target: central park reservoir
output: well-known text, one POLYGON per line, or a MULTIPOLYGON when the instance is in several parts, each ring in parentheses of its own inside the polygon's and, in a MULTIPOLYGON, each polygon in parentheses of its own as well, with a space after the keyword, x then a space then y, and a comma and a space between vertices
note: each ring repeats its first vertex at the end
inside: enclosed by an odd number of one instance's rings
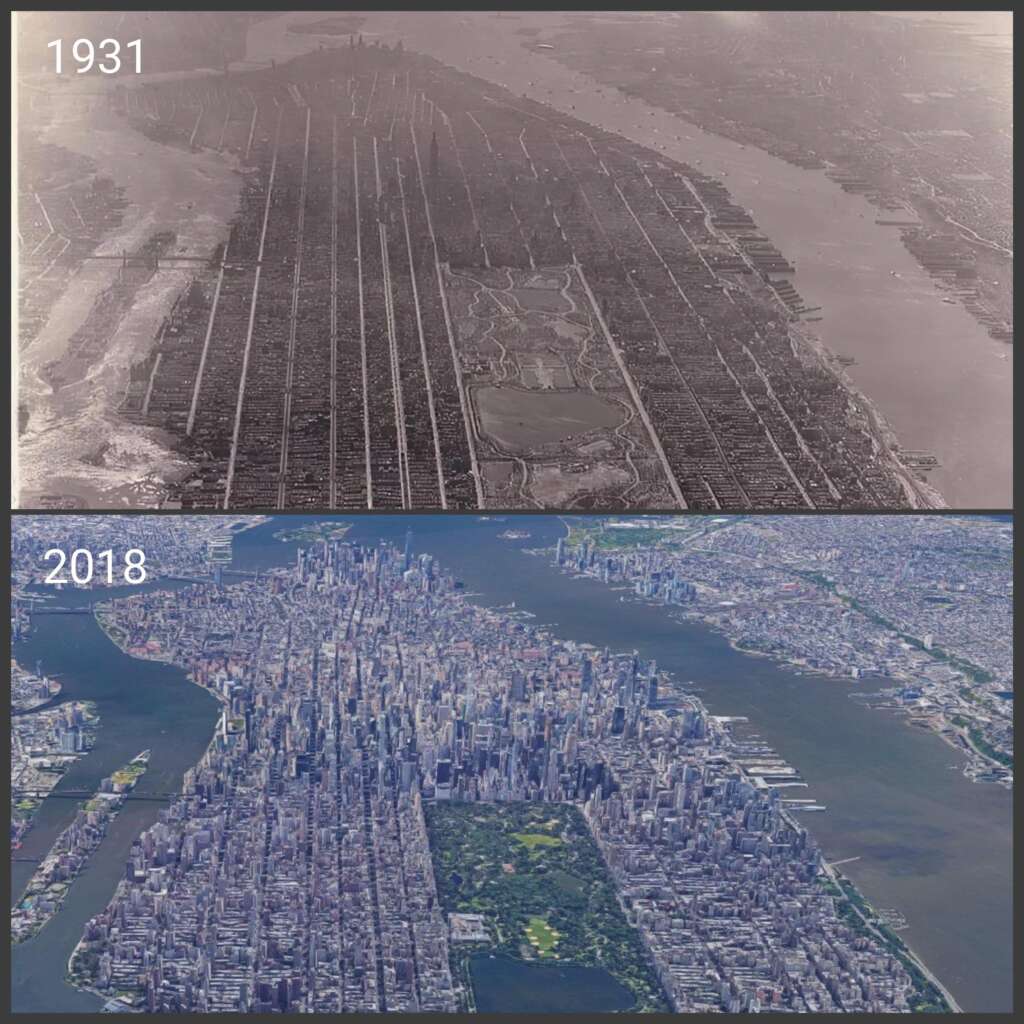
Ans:
MULTIPOLYGON (((415 552, 428 552, 464 582, 474 601, 493 606, 514 604, 560 637, 622 651, 636 649, 701 698, 713 714, 740 716, 810 784, 806 794, 829 808, 804 820, 830 862, 859 857, 842 868, 876 907, 900 910, 910 926, 899 934, 969 1011, 1008 1011, 1012 1005, 1012 794, 1000 786, 971 784, 961 773, 961 757, 936 736, 908 725, 891 712, 870 709, 849 695, 884 686, 886 681, 827 679, 735 651, 722 636, 700 625, 681 624, 665 609, 631 600, 595 580, 573 578, 556 570, 549 555, 529 551, 553 545, 565 528, 555 516, 520 517, 513 524, 529 537, 501 538, 511 523, 484 516, 347 516, 353 543, 403 542, 411 525, 415 552)), ((64 686, 60 699, 96 700, 101 721, 94 749, 69 770, 56 789, 94 789, 100 779, 145 748, 152 758, 134 796, 126 805, 54 919, 36 937, 12 950, 12 1008, 17 1011, 86 1012, 98 1010, 101 1001, 64 983, 65 966, 86 921, 107 903, 120 877, 133 836, 157 819, 162 796, 179 790, 184 772, 197 762, 210 739, 219 713, 216 701, 174 666, 129 658, 112 644, 90 615, 36 615, 33 631, 13 652, 22 664, 57 677, 64 686)), ((580 1007, 595 980, 568 975, 540 983, 541 968, 485 956, 471 966, 478 1010, 519 1009, 527 985, 542 990, 548 1011, 580 1007)), ((293 563, 298 544, 274 538, 281 529, 317 521, 314 517, 281 516, 235 537, 234 568, 259 571, 293 563)), ((19 855, 41 857, 74 815, 77 801, 51 796, 44 803, 19 855)), ((64 591, 58 601, 64 607, 87 603, 112 592, 64 591)), ((18 897, 34 866, 14 862, 12 899, 18 897)), ((616 1000, 607 992, 600 1007, 613 1008, 616 1000)), ((178 584, 156 582, 146 589, 167 589, 178 584)))
POLYGON ((608 1012, 629 1010, 633 1001, 631 993, 603 969, 564 965, 540 965, 510 958, 480 955, 472 958, 470 967, 477 1012, 485 1013, 517 1011, 523 1013, 579 1012, 608 1012))

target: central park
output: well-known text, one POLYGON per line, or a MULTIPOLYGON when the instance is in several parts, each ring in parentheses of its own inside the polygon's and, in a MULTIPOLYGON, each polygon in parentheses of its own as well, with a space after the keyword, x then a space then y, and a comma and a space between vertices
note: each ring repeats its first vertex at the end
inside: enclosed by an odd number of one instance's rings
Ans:
POLYGON ((515 1007, 536 1012, 603 1010, 658 1011, 669 1009, 638 932, 627 920, 598 849, 579 810, 571 805, 544 803, 435 803, 426 807, 438 894, 446 915, 481 915, 489 939, 452 942, 453 975, 462 986, 467 1009, 499 1013, 515 1007))

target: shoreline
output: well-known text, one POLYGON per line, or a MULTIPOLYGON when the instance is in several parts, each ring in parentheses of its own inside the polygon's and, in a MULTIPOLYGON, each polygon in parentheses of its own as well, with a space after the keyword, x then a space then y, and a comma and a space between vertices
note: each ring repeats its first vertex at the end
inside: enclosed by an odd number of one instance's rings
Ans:
MULTIPOLYGON (((116 280, 113 270, 82 260, 76 263, 38 331, 25 346, 15 343, 14 367, 25 425, 17 434, 12 493, 21 507, 55 493, 81 507, 122 510, 160 508, 177 483, 195 473, 195 464, 178 438, 157 425, 137 422, 122 411, 133 368, 147 359, 159 341, 161 322, 195 279, 196 271, 176 267, 144 283, 130 306, 109 326, 107 348, 94 356, 84 377, 57 391, 39 375, 46 365, 69 359, 72 339, 116 280)), ((149 139, 124 116, 97 108, 72 121, 65 107, 56 104, 53 115, 32 133, 44 144, 57 143, 71 154, 89 161, 94 177, 113 180, 125 203, 120 220, 95 240, 96 252, 134 251, 156 232, 173 231, 179 251, 206 258, 229 236, 244 186, 245 171, 235 156, 207 148, 191 154, 149 139)), ((62 94, 56 99, 75 100, 62 94)))
POLYGON ((853 380, 836 354, 828 348, 820 334, 799 321, 789 324, 790 337, 818 362, 824 371, 835 378, 855 409, 864 415, 869 431, 879 448, 879 454, 897 477, 913 509, 942 509, 951 507, 938 489, 924 477, 919 477, 900 462, 896 452, 904 449, 897 433, 877 404, 853 380))
MULTIPOLYGON (((128 657, 143 661, 153 661, 171 665, 180 669, 188 682, 214 697, 220 707, 220 715, 223 716, 229 704, 222 694, 199 683, 185 667, 177 663, 170 657, 146 657, 133 653, 113 636, 108 625, 101 617, 102 607, 95 610, 94 617, 100 629, 112 644, 128 657)), ((80 991, 86 992, 104 1001, 104 1005, 110 1002, 121 1002, 134 1013, 136 1009, 135 1004, 128 1003, 116 996, 101 993, 92 985, 79 982, 72 972, 72 966, 76 957, 86 941, 83 929, 83 934, 76 943, 67 961, 65 982, 80 991)), ((209 755, 216 738, 220 718, 214 725, 210 740, 196 764, 187 768, 186 772, 200 766, 209 755)), ((104 906, 103 910, 121 893, 126 885, 126 880, 121 877, 104 906)), ((184 793, 180 793, 171 800, 177 799, 184 793)))
MULTIPOLYGON (((817 675, 841 684, 861 681, 842 676, 826 667, 810 668, 803 658, 745 647, 732 635, 714 621, 696 613, 690 615, 680 612, 676 620, 683 624, 699 623, 723 638, 733 650, 744 656, 763 658, 803 676, 817 675)), ((949 731, 954 728, 953 724, 943 717, 944 728, 935 727, 930 720, 922 726, 964 757, 965 762, 960 769, 962 774, 974 784, 996 784, 1011 788, 1005 781, 977 779, 968 770, 978 766, 975 761, 982 761, 987 767, 1007 767, 973 749, 965 749, 957 745, 949 736, 949 731)), ((909 726, 914 725, 912 709, 888 706, 871 709, 888 711, 897 715, 909 726)), ((915 681, 912 677, 899 673, 885 677, 895 683, 909 685, 915 681)), ((682 607, 663 601, 648 601, 651 605, 668 609, 671 617, 674 609, 682 607)))
MULTIPOLYGON (((894 931, 889 929, 892 939, 900 950, 907 956, 930 983, 934 985, 946 1001, 949 1012, 956 1013, 965 1012, 950 992, 906 941, 894 931)), ((874 917, 877 921, 877 912, 854 882, 838 871, 822 857, 821 862, 822 872, 818 879, 831 882, 844 892, 843 898, 852 907, 866 927, 877 935, 876 927, 867 919, 854 901, 846 895, 840 880, 845 881, 864 905, 872 911, 874 917)), ((794 829, 801 829, 800 823, 794 819, 790 810, 783 806, 779 814, 789 822, 794 829)), ((899 959, 899 953, 893 953, 899 959)))
MULTIPOLYGON (((29 710, 11 713, 12 732, 15 720, 26 716, 54 711, 67 702, 80 705, 87 717, 83 725, 83 743, 89 742, 82 750, 71 753, 57 751, 44 755, 52 760, 57 757, 60 761, 59 770, 55 772, 35 770, 35 793, 45 791, 42 796, 28 797, 34 804, 26 819, 16 819, 23 827, 11 839, 10 851, 12 855, 21 848, 25 839, 34 828, 38 812, 47 798, 52 794, 72 766, 92 751, 102 722, 97 709, 97 701, 86 699, 72 699, 58 700, 59 692, 45 703, 29 710)), ((18 806, 12 804, 12 812, 18 806)))
MULTIPOLYGON (((620 588, 624 593, 620 600, 627 600, 665 609, 672 620, 684 624, 699 624, 725 639, 731 649, 744 656, 764 658, 799 675, 818 675, 842 684, 851 681, 827 667, 809 668, 804 658, 782 652, 771 652, 743 646, 736 636, 705 614, 696 610, 688 613, 683 606, 659 599, 639 598, 631 585, 620 588)), ((969 740, 965 739, 966 747, 958 746, 948 733, 960 734, 960 729, 939 713, 944 727, 939 727, 930 719, 922 726, 964 757, 964 763, 960 768, 961 773, 974 784, 996 784, 1012 789, 1012 782, 995 779, 977 779, 971 772, 971 768, 1007 768, 996 759, 977 751, 969 740)), ((570 571, 568 567, 551 562, 552 567, 571 578, 581 578, 602 583, 598 576, 586 572, 570 571)), ((878 710, 889 710, 899 715, 908 726, 913 725, 911 709, 886 707, 878 710)), ((915 678, 898 673, 885 677, 895 684, 912 684, 915 678)), ((566 541, 572 537, 572 527, 563 516, 558 516, 567 530, 566 541)), ((554 549, 548 548, 546 553, 551 554, 554 549)))

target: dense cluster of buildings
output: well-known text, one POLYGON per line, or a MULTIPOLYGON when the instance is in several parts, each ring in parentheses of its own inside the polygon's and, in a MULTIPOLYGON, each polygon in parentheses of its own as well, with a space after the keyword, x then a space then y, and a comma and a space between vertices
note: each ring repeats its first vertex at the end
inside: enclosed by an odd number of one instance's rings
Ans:
POLYGON ((19 117, 18 152, 19 169, 18 224, 21 271, 18 277, 18 334, 20 346, 27 346, 42 329, 73 274, 82 267, 82 261, 95 250, 101 239, 120 223, 127 202, 123 196, 124 190, 109 179, 96 176, 87 158, 36 138, 32 126, 41 113, 45 113, 45 96, 33 90, 23 90, 19 117))
POLYGON ((61 690, 60 684, 55 680, 49 678, 40 671, 33 673, 27 671, 11 659, 11 691, 10 704, 12 712, 27 712, 47 703, 61 690))
POLYGON ((141 650, 149 640, 223 702, 221 716, 207 754, 185 777, 181 794, 134 843, 116 894, 106 909, 89 922, 70 966, 76 981, 149 1010, 451 1011, 458 1002, 448 956, 449 927, 438 904, 423 811, 424 801, 572 801, 581 806, 675 1009, 764 1009, 895 1010, 913 1007, 924 997, 898 942, 895 950, 828 885, 819 849, 726 729, 694 698, 673 692, 656 668, 635 656, 563 642, 511 612, 476 608, 430 555, 326 540, 299 552, 295 567, 220 588, 212 584, 116 599, 102 613, 127 648, 141 650))
MULTIPOLYGON (((486 502, 478 455, 482 430, 472 394, 492 373, 475 373, 476 351, 467 352, 451 313, 445 273, 462 268, 574 271, 585 296, 569 323, 594 331, 593 345, 612 357, 643 425, 640 437, 651 474, 630 500, 696 509, 902 507, 931 503, 935 496, 892 457, 888 436, 846 385, 791 329, 803 306, 788 281, 792 268, 715 180, 617 136, 397 47, 366 46, 354 40, 268 69, 163 82, 118 94, 122 110, 140 129, 175 144, 216 149, 235 156, 249 173, 230 238, 180 298, 137 377, 132 411, 178 435, 199 468, 173 500, 195 508, 473 508, 486 502)), ((631 502, 602 491, 599 453, 576 453, 550 465, 591 481, 584 489, 619 508, 631 502)), ((567 361, 567 391, 592 389, 582 362, 567 361)))
POLYGON ((676 606, 684 617, 698 619, 721 629, 736 646, 781 658, 807 669, 850 678, 892 676, 899 705, 940 731, 969 754, 968 771, 1007 782, 1012 778, 1012 524, 987 518, 866 516, 809 518, 702 519, 676 522, 655 517, 585 528, 571 541, 560 541, 555 555, 561 567, 616 583, 628 582, 639 597, 676 606))

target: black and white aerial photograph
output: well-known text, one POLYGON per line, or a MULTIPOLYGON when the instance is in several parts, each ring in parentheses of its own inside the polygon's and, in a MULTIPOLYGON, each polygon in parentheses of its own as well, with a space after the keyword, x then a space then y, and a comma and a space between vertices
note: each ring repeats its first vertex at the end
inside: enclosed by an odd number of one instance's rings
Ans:
POLYGON ((1012 12, 911 12, 168 12, 28 12, 14 15, 16 182, 13 504, 31 509, 756 511, 1008 508, 1012 449, 1012 12))

